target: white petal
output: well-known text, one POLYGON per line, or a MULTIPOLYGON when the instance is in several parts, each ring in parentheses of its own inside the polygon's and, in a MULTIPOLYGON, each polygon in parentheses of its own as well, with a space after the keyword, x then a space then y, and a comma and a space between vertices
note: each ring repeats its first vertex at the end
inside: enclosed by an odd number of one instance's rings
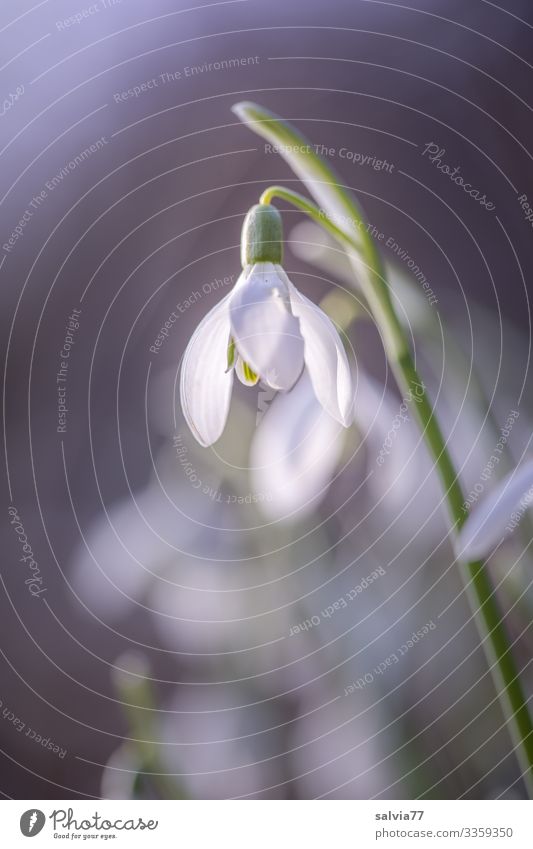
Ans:
POLYGON ((230 307, 232 334, 239 354, 261 378, 273 388, 284 390, 292 388, 302 371, 304 360, 304 345, 298 321, 291 312, 289 295, 285 281, 280 275, 281 268, 270 263, 258 263, 238 282, 231 296, 230 307))
POLYGON ((485 558, 503 538, 514 529, 527 509, 533 502, 533 460, 529 460, 521 467, 514 470, 502 480, 489 496, 477 505, 460 531, 457 538, 455 548, 457 556, 465 562, 485 558))
POLYGON ((305 372, 292 391, 278 395, 262 419, 255 433, 251 447, 251 458, 253 489, 258 498, 257 504, 268 517, 276 520, 302 518, 311 512, 326 494, 343 448, 343 428, 319 405, 308 376, 305 372))
POLYGON ((182 362, 180 388, 181 403, 184 416, 193 434, 200 444, 206 447, 216 442, 222 433, 227 419, 233 381, 233 369, 227 370, 227 352, 230 336, 229 294, 207 314, 197 327, 186 349, 182 362))
POLYGON ((348 427, 353 420, 354 406, 353 389, 350 368, 343 344, 334 325, 326 314, 315 304, 299 292, 293 284, 286 278, 290 293, 293 312, 300 320, 300 326, 305 345, 304 350, 305 363, 311 379, 316 396, 326 411, 344 426, 348 427))

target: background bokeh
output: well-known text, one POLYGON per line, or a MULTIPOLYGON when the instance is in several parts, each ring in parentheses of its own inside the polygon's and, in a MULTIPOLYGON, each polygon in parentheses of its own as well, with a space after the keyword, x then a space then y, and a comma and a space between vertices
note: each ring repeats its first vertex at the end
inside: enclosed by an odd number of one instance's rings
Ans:
MULTIPOLYGON (((4 369, 4 492, 0 680, 1 793, 12 798, 150 797, 155 798, 484 798, 523 795, 519 772, 454 561, 435 475, 412 421, 403 422, 385 464, 375 461, 402 402, 387 371, 378 335, 363 313, 348 331, 360 388, 356 425, 347 434, 329 433, 313 446, 313 464, 336 453, 315 499, 304 478, 291 479, 290 461, 273 466, 298 413, 239 386, 224 437, 213 449, 199 449, 183 420, 176 391, 181 357, 195 326, 238 276, 241 219, 269 183, 298 185, 289 167, 231 113, 234 102, 252 99, 290 120, 316 144, 325 146, 343 183, 356 193, 378 234, 397 296, 406 310, 419 369, 439 411, 467 492, 479 484, 488 493, 502 473, 529 453, 532 430, 529 281, 533 270, 532 231, 518 197, 532 199, 532 9, 527 0, 395 3, 376 0, 183 2, 127 0, 4 2, 0 11, 1 338, 4 369), (72 310, 79 310, 67 367, 65 431, 58 432, 58 370, 72 310), (444 150, 440 158, 495 204, 489 211, 448 178, 422 151, 430 143, 444 150), (33 597, 9 507, 15 508, 40 571, 42 593, 33 597), (484 469, 514 410, 502 468, 482 479, 484 469), (382 674, 370 675, 429 622, 435 625, 382 674), (431 305, 402 257, 412 257, 438 299, 431 305), (154 341, 176 307, 180 315, 155 353, 154 341), (360 164, 362 155, 389 161, 391 169, 360 164), (345 696, 346 688, 366 676, 374 679, 345 696), (350 603, 334 605, 361 586, 350 603)), ((532 534, 526 521, 489 562, 526 690, 531 694, 532 534)), ((316 301, 351 286, 341 256, 293 210, 285 210, 286 270, 298 287, 316 301)))

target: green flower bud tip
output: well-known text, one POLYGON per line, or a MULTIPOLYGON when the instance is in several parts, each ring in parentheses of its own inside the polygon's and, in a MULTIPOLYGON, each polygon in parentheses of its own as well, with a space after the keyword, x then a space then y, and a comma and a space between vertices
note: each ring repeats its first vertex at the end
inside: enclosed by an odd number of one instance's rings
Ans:
POLYGON ((281 215, 276 208, 268 204, 257 204, 250 209, 244 220, 241 238, 241 260, 243 268, 256 263, 265 262, 281 265, 283 256, 283 232, 281 215))

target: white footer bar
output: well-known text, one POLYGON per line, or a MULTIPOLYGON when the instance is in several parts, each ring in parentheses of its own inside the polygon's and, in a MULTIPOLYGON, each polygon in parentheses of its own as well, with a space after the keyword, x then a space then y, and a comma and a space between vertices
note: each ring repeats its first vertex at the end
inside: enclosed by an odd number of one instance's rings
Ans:
POLYGON ((5 848, 22 846, 47 847, 68 844, 127 847, 200 847, 227 846, 233 849, 285 849, 292 846, 351 847, 363 849, 370 846, 393 847, 472 847, 508 847, 512 849, 530 849, 533 845, 533 802, 519 801, 331 801, 98 801, 9 801, 0 804, 0 831, 5 848), (36 844, 28 844, 28 839, 34 837, 36 844))

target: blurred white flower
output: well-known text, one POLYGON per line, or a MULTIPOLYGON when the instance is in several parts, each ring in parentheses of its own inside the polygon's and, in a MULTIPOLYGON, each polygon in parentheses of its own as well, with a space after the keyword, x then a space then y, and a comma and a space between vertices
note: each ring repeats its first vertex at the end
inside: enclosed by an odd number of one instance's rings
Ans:
POLYGON ((242 686, 218 684, 205 686, 181 685, 175 688, 170 703, 162 714, 156 729, 162 763, 169 773, 185 784, 190 795, 197 799, 226 799, 234 797, 259 797, 264 793, 269 798, 282 797, 284 793, 283 752, 283 732, 279 713, 272 704, 257 702, 257 693, 242 686))
POLYGON ((275 520, 301 518, 313 511, 326 494, 341 455, 344 443, 342 426, 318 403, 308 376, 305 373, 291 392, 276 397, 255 433, 251 447, 250 461, 252 472, 252 489, 269 495, 260 505, 263 513, 275 520))
POLYGON ((168 503, 154 484, 132 498, 124 500, 116 504, 103 516, 92 524, 75 554, 71 579, 74 590, 89 610, 109 620, 117 618, 131 610, 132 606, 142 598, 149 584, 155 579, 163 564, 173 559, 172 543, 187 547, 194 529, 168 503), (158 518, 157 531, 165 529, 165 539, 161 538, 149 521, 154 517, 158 518), (161 509, 165 511, 165 518, 160 513, 161 509))
POLYGON ((533 460, 529 460, 520 467, 515 469, 499 482, 492 492, 476 506, 458 534, 455 547, 457 555, 462 561, 473 561, 484 558, 489 555, 499 542, 517 527, 524 514, 533 502, 533 460))
POLYGON ((305 366, 318 401, 330 415, 346 427, 350 424, 352 413, 352 391, 349 365, 339 334, 331 321, 321 309, 299 292, 289 279, 280 265, 269 262, 259 262, 245 267, 233 290, 207 314, 194 333, 185 352, 182 365, 180 390, 183 413, 192 432, 201 445, 209 446, 219 438, 225 426, 230 402, 234 370, 243 384, 253 385, 259 381, 276 390, 291 390, 305 366))
POLYGON ((338 799, 371 798, 384 790, 393 777, 391 762, 387 763, 387 755, 398 745, 390 733, 386 731, 387 720, 379 703, 374 703, 370 709, 366 695, 360 694, 356 705, 348 698, 342 697, 332 701, 330 691, 321 685, 315 693, 315 699, 323 705, 319 710, 308 710, 290 729, 289 748, 292 777, 297 790, 298 798, 315 799, 323 796, 338 799))
MULTIPOLYGON (((310 383, 304 375, 293 390, 276 398, 257 429, 251 445, 251 463, 253 488, 269 495, 259 506, 263 513, 274 520, 288 520, 301 519, 311 513, 325 496, 336 471, 345 443, 344 432, 340 425, 319 406, 310 383)), ((397 438, 393 425, 401 403, 386 389, 359 371, 353 402, 355 422, 366 455, 367 473, 366 491, 394 515, 401 511, 421 486, 421 471, 431 471, 429 456, 408 413, 402 414, 402 433, 397 438), (386 451, 386 462, 379 466, 376 461, 391 433, 394 437, 386 451), (410 462, 415 454, 417 463, 410 462), (423 465, 418 464, 423 453, 423 465)), ((428 473, 428 483, 421 494, 421 499, 430 503, 433 510, 438 501, 439 489, 432 475, 428 473)), ((421 504, 415 506, 419 521, 421 504)))
MULTIPOLYGON (((362 491, 369 503, 368 522, 376 524, 381 539, 395 550, 407 544, 428 550, 438 545, 450 532, 449 520, 431 458, 414 418, 416 398, 402 399, 372 379, 360 369, 354 382, 354 421, 359 434, 359 448, 364 450, 366 466, 366 483, 362 491)), ((304 376, 291 392, 276 397, 257 429, 251 445, 251 471, 254 489, 269 495, 259 506, 268 519, 294 521, 310 514, 325 497, 337 470, 345 442, 342 429, 318 404, 309 381, 304 376)), ((485 474, 486 465, 501 434, 487 417, 485 408, 468 376, 451 368, 438 384, 430 376, 430 394, 437 398, 436 406, 453 460, 460 472, 465 492, 476 491, 485 474)), ((509 507, 502 519, 502 528, 510 521, 509 516, 524 492, 519 481, 509 495, 509 507)), ((511 450, 518 432, 517 426, 505 439, 511 450)), ((530 433, 529 422, 524 421, 525 431, 530 433)), ((504 535, 501 529, 496 531, 498 540, 504 535)))
POLYGON ((244 580, 248 564, 231 564, 231 574, 227 563, 219 563, 214 556, 212 560, 199 560, 191 558, 182 558, 178 569, 175 565, 162 574, 166 581, 152 581, 146 603, 152 612, 152 622, 163 644, 174 650, 191 653, 193 655, 235 651, 241 644, 247 647, 246 636, 253 633, 255 623, 246 621, 255 600, 253 591, 247 591, 241 586, 232 591, 231 584, 238 574, 238 580, 244 580))
POLYGON ((111 754, 103 771, 101 781, 101 795, 103 799, 118 799, 122 800, 134 798, 134 787, 138 772, 141 767, 138 755, 130 744, 123 744, 111 754))
POLYGON ((186 568, 191 560, 200 566, 222 559, 231 561, 241 549, 233 532, 231 505, 212 501, 185 481, 179 481, 171 450, 167 449, 155 458, 159 472, 145 488, 115 503, 86 529, 74 555, 70 579, 75 593, 88 610, 108 621, 116 620, 144 602, 153 584, 161 583, 170 591, 179 579, 181 567, 186 568))

